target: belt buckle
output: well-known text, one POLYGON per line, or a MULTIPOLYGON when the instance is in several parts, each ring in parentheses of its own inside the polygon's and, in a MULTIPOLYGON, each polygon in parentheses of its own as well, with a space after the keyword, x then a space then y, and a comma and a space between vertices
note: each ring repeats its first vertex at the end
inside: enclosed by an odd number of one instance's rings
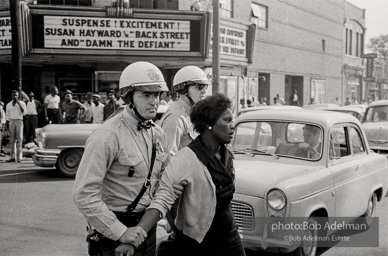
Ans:
POLYGON ((144 185, 147 189, 150 185, 151 183, 151 180, 147 178, 145 182, 144 181, 144 185))

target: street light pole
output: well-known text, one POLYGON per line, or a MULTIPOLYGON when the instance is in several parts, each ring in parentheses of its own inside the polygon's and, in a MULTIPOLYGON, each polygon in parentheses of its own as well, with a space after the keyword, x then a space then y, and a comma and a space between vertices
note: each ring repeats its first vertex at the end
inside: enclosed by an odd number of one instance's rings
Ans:
POLYGON ((22 68, 21 51, 20 18, 20 0, 9 0, 10 9, 11 27, 12 33, 11 37, 12 43, 12 87, 14 90, 18 90, 22 88, 22 68))
POLYGON ((212 1, 213 5, 213 28, 212 32, 213 36, 212 43, 212 69, 213 77, 212 94, 214 94, 218 92, 219 86, 219 82, 220 64, 219 55, 220 51, 219 40, 220 35, 219 34, 219 9, 220 3, 219 5, 219 0, 214 0, 212 1))

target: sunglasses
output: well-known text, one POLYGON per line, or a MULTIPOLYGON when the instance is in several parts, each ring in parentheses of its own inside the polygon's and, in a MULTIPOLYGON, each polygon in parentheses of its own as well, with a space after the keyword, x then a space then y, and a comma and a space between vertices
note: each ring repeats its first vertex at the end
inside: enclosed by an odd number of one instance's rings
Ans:
POLYGON ((208 87, 208 85, 206 84, 194 84, 191 86, 195 86, 196 89, 200 91, 204 89, 206 90, 208 87))

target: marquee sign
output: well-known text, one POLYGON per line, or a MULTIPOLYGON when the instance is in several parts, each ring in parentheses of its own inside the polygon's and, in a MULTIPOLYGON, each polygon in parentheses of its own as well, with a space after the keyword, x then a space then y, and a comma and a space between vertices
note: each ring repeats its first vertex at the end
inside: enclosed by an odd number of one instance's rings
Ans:
POLYGON ((11 40, 11 21, 10 17, 0 17, 0 50, 9 49, 13 48, 12 47, 11 40))
POLYGON ((44 48, 79 49, 103 49, 149 51, 190 51, 190 21, 171 20, 133 19, 106 18, 60 16, 44 16, 44 48))
POLYGON ((209 26, 207 13, 188 13, 164 10, 156 12, 144 10, 132 10, 130 17, 112 17, 106 14, 104 9, 85 13, 76 8, 72 11, 66 10, 59 10, 54 14, 47 9, 39 9, 39 6, 31 6, 30 29, 30 54, 43 54, 52 55, 59 54, 64 58, 71 55, 85 55, 94 56, 103 55, 113 60, 114 56, 147 56, 174 57, 204 57, 207 52, 207 41, 209 26))

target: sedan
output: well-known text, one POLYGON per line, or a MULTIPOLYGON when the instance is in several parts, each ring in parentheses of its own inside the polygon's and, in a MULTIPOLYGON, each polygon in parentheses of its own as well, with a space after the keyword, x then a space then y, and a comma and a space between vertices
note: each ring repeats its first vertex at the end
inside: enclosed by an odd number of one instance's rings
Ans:
POLYGON ((263 250, 314 256, 318 246, 318 238, 327 238, 335 231, 321 228, 324 224, 332 225, 341 217, 347 224, 358 220, 367 231, 372 225, 377 203, 387 194, 388 180, 388 161, 386 157, 375 153, 370 148, 359 121, 351 115, 333 112, 329 116, 325 111, 315 110, 286 110, 280 111, 263 110, 249 112, 237 118, 234 139, 231 144, 235 157, 236 189, 232 204, 232 209, 245 247, 257 250, 263 250), (305 224, 308 228, 300 230, 282 230, 272 227, 291 223, 305 224), (310 239, 296 239, 306 237, 310 239))

